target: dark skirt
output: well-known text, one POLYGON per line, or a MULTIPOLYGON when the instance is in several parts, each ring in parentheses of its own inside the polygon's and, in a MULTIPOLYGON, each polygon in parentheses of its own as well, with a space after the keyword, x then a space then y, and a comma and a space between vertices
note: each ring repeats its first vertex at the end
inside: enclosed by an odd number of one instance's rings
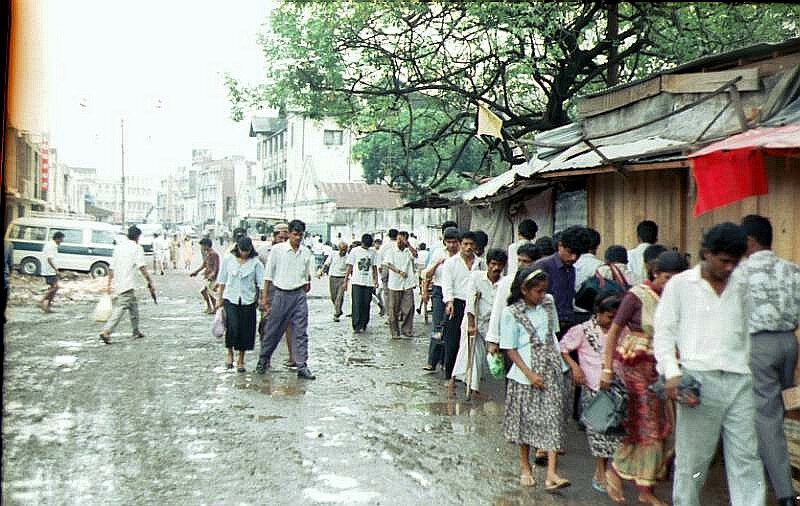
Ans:
POLYGON ((224 302, 224 307, 226 318, 225 348, 233 348, 238 351, 248 351, 254 349, 256 329, 257 303, 253 303, 248 305, 237 305, 232 303, 226 299, 224 302))

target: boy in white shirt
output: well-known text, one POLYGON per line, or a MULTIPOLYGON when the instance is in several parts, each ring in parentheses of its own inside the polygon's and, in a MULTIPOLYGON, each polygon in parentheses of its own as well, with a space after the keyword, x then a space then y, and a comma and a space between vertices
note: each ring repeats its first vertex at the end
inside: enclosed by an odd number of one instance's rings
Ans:
POLYGON ((413 292, 417 284, 414 269, 414 258, 408 246, 408 232, 400 231, 397 236, 396 247, 389 250, 383 255, 383 266, 389 273, 387 285, 388 293, 389 324, 391 337, 396 340, 401 332, 407 339, 413 337, 413 321, 414 309, 413 292), (398 325, 402 319, 402 330, 398 325))
POLYGON ((50 306, 59 288, 58 281, 58 270, 56 261, 58 253, 58 248, 65 236, 62 231, 57 231, 52 235, 52 240, 45 244, 43 250, 44 262, 41 266, 40 272, 48 286, 48 288, 40 304, 41 309, 46 313, 52 312, 50 306))

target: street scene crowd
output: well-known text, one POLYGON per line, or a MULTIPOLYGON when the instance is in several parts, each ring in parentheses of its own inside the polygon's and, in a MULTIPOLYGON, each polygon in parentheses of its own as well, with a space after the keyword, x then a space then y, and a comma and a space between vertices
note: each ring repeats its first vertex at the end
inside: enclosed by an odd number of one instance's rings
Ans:
MULTIPOLYGON (((309 366, 308 295, 313 280, 327 274, 333 321, 350 318, 353 334, 368 334, 378 323, 369 319, 374 300, 393 340, 414 339, 414 318, 430 319, 427 361, 417 367, 442 379, 447 396, 454 397, 462 384, 468 398, 487 399, 483 386, 493 377, 505 381, 505 410, 501 430, 506 440, 519 448, 519 486, 538 487, 531 462, 546 466, 543 488, 551 493, 568 487, 579 480, 618 503, 626 502, 622 481, 634 482, 640 503, 669 504, 670 498, 655 496, 654 485, 672 476, 672 504, 700 505, 700 492, 721 439, 731 504, 746 506, 766 503, 769 492, 781 504, 794 504, 795 498, 783 421, 782 391, 793 386, 798 349, 795 335, 800 319, 800 267, 772 253, 772 226, 768 218, 749 214, 738 224, 723 222, 704 232, 698 264, 690 269, 687 255, 658 244, 658 224, 648 220, 637 224, 638 245, 608 245, 601 254, 599 232, 582 226, 571 226, 550 237, 541 236, 533 219, 520 222, 515 243, 490 249, 485 232, 459 229, 453 220, 441 224, 441 242, 429 247, 404 230, 389 229, 384 239, 367 234, 350 243, 342 241, 315 257, 316 242, 299 219, 275 226, 271 238, 262 235, 257 247, 245 229, 234 229, 231 246, 218 255, 209 237, 201 239, 202 266, 191 271, 192 245, 159 237, 154 244, 154 274, 177 268, 182 259, 189 277, 202 276, 201 294, 207 313, 214 314, 214 333, 224 337, 225 368, 247 372, 246 353, 259 347, 255 373, 269 374, 275 349, 285 337, 289 357, 284 366, 295 370, 299 379, 316 379, 309 366), (566 477, 558 465, 571 422, 585 431, 588 452, 595 463, 592 477, 566 477), (600 402, 613 394, 625 401, 609 409, 600 402), (598 414, 614 421, 603 426, 595 421, 598 414)), ((99 336, 104 343, 113 344, 112 334, 127 311, 133 338, 144 338, 135 287, 142 276, 154 301, 158 295, 139 240, 142 231, 133 225, 115 246, 106 291, 114 296, 113 309, 99 336)), ((61 232, 56 232, 44 250, 47 261, 41 272, 48 289, 39 305, 45 313, 57 302, 61 232)), ((6 300, 11 262, 6 246, 6 300)))

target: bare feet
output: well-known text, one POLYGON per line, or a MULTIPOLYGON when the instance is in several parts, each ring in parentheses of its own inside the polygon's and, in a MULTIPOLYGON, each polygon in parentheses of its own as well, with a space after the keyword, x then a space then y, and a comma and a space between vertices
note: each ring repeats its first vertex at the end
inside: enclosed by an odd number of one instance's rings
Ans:
POLYGON ((470 395, 471 398, 477 400, 486 400, 490 399, 488 395, 484 394, 477 390, 471 390, 470 395))
POLYGON ((649 504, 653 506, 668 506, 668 504, 662 501, 650 492, 640 492, 638 499, 641 503, 645 504, 649 504))
POLYGON ((447 383, 447 395, 450 397, 454 397, 456 392, 455 383, 454 379, 450 379, 447 383))

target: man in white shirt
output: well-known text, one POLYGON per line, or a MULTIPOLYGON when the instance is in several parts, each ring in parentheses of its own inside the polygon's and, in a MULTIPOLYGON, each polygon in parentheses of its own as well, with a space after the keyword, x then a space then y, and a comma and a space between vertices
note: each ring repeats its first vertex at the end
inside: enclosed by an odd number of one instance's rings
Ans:
POLYGON ((677 419, 675 431, 675 475, 673 485, 673 504, 680 506, 700 506, 699 495, 722 432, 730 501, 733 506, 757 506, 765 504, 765 488, 763 466, 758 454, 753 383, 750 367, 750 341, 741 286, 729 279, 747 248, 747 238, 741 227, 732 223, 723 223, 713 227, 704 235, 701 251, 702 262, 694 268, 676 275, 667 283, 655 312, 653 346, 658 369, 666 378, 665 391, 670 398, 677 400, 677 389, 684 374, 693 377, 702 384, 699 404, 692 406, 677 402, 677 419))
POLYGON ((377 252, 373 248, 373 238, 371 234, 363 234, 360 243, 357 247, 352 248, 347 258, 347 267, 345 275, 345 290, 350 282, 352 285, 351 297, 352 301, 351 317, 353 330, 356 335, 364 332, 369 321, 371 300, 374 293, 378 286, 377 252))
POLYGON ((501 249, 497 248, 489 250, 486 256, 489 268, 485 271, 474 271, 470 273, 469 293, 466 306, 466 320, 462 324, 461 341, 453 373, 453 377, 468 384, 471 396, 479 399, 487 397, 480 393, 480 383, 483 378, 486 367, 486 348, 484 339, 487 333, 493 305, 500 280, 507 261, 507 254, 501 249))
MULTIPOLYGON (((575 291, 578 292, 582 283, 588 279, 594 276, 598 268, 605 263, 596 256, 598 248, 601 243, 601 236, 595 229, 587 228, 587 236, 589 240, 589 249, 587 253, 582 254, 574 264, 575 274, 575 291)), ((575 322, 580 323, 585 322, 591 317, 591 313, 581 308, 575 306, 575 322)))
POLYGON ((314 272, 314 259, 312 253, 300 243, 306 228, 303 221, 293 220, 288 224, 289 240, 272 248, 265 271, 265 284, 262 295, 262 310, 268 316, 262 337, 259 361, 255 372, 263 375, 270 366, 271 357, 289 325, 293 328, 294 354, 298 378, 312 380, 316 378, 307 366, 308 352, 308 311, 307 294, 311 288, 311 278, 314 272), (274 290, 269 289, 274 285, 274 290))
POLYGON ((407 338, 413 337, 413 323, 414 307, 413 292, 417 285, 416 276, 414 272, 414 259, 408 246, 408 232, 400 231, 397 236, 396 247, 388 250, 383 256, 383 266, 389 273, 387 285, 388 293, 387 305, 388 309, 390 334, 392 339, 398 339, 401 332, 407 338), (398 324, 402 319, 402 329, 398 324))
POLYGON ((320 279, 323 273, 329 274, 329 290, 331 301, 334 307, 333 322, 339 322, 342 314, 342 308, 344 296, 346 290, 345 277, 347 269, 347 255, 348 245, 343 242, 339 242, 337 252, 331 254, 327 257, 323 266, 317 274, 320 279))
POLYGON ((41 309, 46 313, 53 312, 50 307, 59 287, 58 282, 58 277, 57 258, 59 245, 63 242, 65 235, 62 231, 57 231, 52 235, 52 240, 45 244, 43 248, 43 253, 44 261, 40 268, 40 273, 44 278, 48 288, 40 304, 41 309))
POLYGON ((785 411, 781 391, 794 386, 794 375, 798 358, 798 345, 795 332, 800 324, 800 266, 779 257, 772 251, 773 229, 768 218, 757 215, 748 215, 743 218, 741 225, 747 236, 748 245, 747 254, 748 258, 739 265, 731 278, 742 284, 748 319, 748 330, 751 342, 750 365, 753 377, 756 412, 756 429, 758 434, 759 452, 774 490, 774 494, 780 505, 793 505, 796 494, 792 482, 790 458, 784 430, 785 411))
POLYGON ((430 372, 435 371, 437 365, 443 362, 444 355, 443 338, 445 319, 445 305, 443 300, 442 281, 443 264, 447 259, 457 255, 460 247, 459 238, 459 231, 454 227, 449 227, 443 231, 444 246, 433 250, 430 256, 429 265, 426 271, 426 281, 431 283, 432 319, 433 326, 429 348, 427 364, 423 369, 430 372))
POLYGON ((449 258, 442 264, 442 292, 446 318, 444 332, 444 367, 445 377, 449 382, 449 389, 453 389, 455 385, 452 374, 460 342, 460 331, 469 292, 469 285, 470 273, 478 267, 474 254, 475 242, 475 232, 467 231, 459 235, 460 247, 459 254, 449 258))
POLYGON ((531 243, 533 242, 538 232, 538 225, 533 219, 523 219, 518 226, 518 232, 517 241, 513 242, 508 248, 508 258, 507 277, 513 279, 518 267, 517 262, 517 250, 521 245, 531 243))
POLYGON ((636 277, 636 283, 641 283, 647 280, 647 271, 643 256, 645 251, 649 246, 657 243, 658 237, 658 225, 653 221, 649 220, 645 220, 638 223, 636 231, 639 243, 636 247, 628 251, 628 263, 631 270, 636 277))
MULTIPOLYGON (((384 257, 388 251, 397 247, 397 236, 399 231, 393 228, 388 230, 387 235, 388 239, 382 243, 377 252, 377 260, 381 283, 378 291, 380 292, 379 299, 385 303, 388 310, 389 301, 388 300, 389 296, 387 287, 389 275, 389 271, 384 265, 384 257)), ((381 315, 382 317, 384 312, 383 311, 381 315)))
POLYGON ((127 240, 122 240, 115 246, 108 277, 107 292, 116 294, 112 314, 100 334, 101 340, 106 344, 111 344, 110 336, 120 321, 125 311, 129 311, 133 338, 141 338, 145 335, 139 330, 139 316, 138 303, 135 292, 136 284, 136 271, 140 272, 147 282, 147 286, 152 296, 155 297, 155 288, 146 268, 146 263, 143 249, 138 243, 142 232, 138 227, 132 226, 128 229, 127 240))

